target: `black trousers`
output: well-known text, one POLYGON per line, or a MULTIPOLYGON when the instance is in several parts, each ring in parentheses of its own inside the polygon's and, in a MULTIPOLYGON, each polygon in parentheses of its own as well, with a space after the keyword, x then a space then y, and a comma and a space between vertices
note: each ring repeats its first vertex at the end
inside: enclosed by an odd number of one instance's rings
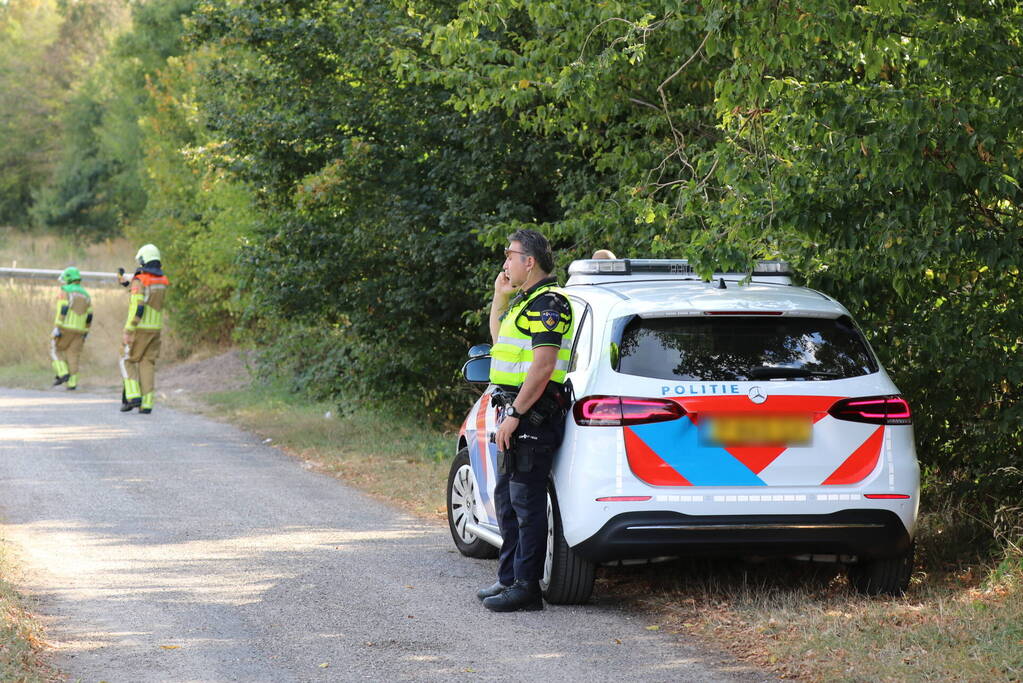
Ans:
POLYGON ((525 419, 513 436, 513 451, 504 455, 510 463, 498 477, 495 490, 495 503, 502 540, 497 579, 504 585, 511 585, 515 580, 537 582, 542 578, 548 533, 547 512, 547 484, 555 453, 564 435, 564 417, 535 427, 525 419))

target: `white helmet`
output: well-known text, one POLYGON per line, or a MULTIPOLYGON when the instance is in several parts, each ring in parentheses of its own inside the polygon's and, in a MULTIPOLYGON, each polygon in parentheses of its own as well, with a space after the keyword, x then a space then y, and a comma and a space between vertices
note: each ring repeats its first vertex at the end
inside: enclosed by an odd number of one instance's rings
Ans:
POLYGON ((160 252, 157 247, 152 244, 146 244, 139 249, 136 255, 136 259, 141 266, 152 261, 160 261, 161 257, 160 252))

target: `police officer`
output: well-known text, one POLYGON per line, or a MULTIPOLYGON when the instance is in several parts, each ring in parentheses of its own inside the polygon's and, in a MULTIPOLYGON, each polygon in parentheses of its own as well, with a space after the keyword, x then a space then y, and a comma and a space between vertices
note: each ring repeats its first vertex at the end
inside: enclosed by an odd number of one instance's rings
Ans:
POLYGON ((550 246, 544 235, 532 230, 520 230, 511 234, 502 271, 496 278, 490 316, 490 330, 493 341, 490 379, 503 393, 503 418, 494 437, 499 453, 499 473, 494 494, 502 540, 497 581, 493 586, 479 590, 477 595, 488 609, 499 612, 543 609, 540 585, 547 539, 546 489, 553 458, 563 438, 565 418, 569 403, 566 379, 573 332, 572 312, 566 297, 558 290, 556 279, 550 275, 555 265, 550 246))
POLYGON ((120 363, 124 386, 121 412, 127 412, 138 406, 140 413, 147 414, 152 412, 154 401, 155 379, 155 364, 160 352, 163 310, 166 291, 170 284, 163 272, 160 252, 153 244, 146 244, 135 254, 139 267, 129 281, 129 307, 123 335, 124 353, 120 363))
POLYGON ((58 278, 62 283, 56 307, 56 312, 51 339, 51 351, 52 365, 56 375, 53 386, 65 383, 68 390, 75 390, 77 386, 80 355, 86 338, 91 327, 93 312, 91 297, 81 284, 81 275, 76 267, 72 266, 65 269, 58 278))

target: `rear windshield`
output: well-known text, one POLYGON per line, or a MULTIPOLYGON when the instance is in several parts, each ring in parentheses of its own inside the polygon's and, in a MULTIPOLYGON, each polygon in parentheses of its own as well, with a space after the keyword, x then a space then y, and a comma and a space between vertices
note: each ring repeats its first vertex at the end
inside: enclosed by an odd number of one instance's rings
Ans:
POLYGON ((849 318, 844 316, 838 319, 729 317, 633 319, 626 324, 622 335, 615 369, 620 373, 654 378, 705 381, 731 380, 748 381, 769 379, 822 380, 860 376, 876 372, 878 368, 861 334, 849 318))

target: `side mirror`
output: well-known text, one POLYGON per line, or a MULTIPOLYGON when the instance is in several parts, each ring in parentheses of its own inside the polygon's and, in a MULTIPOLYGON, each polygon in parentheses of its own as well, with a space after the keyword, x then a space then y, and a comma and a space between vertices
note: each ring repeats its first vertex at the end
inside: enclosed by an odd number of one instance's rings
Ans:
POLYGON ((491 359, 488 355, 483 357, 471 358, 462 366, 462 374, 465 380, 472 383, 489 383, 490 379, 490 371, 491 359))
POLYGON ((490 355, 491 349, 491 345, 486 343, 472 346, 468 352, 468 356, 470 359, 481 358, 490 355))

